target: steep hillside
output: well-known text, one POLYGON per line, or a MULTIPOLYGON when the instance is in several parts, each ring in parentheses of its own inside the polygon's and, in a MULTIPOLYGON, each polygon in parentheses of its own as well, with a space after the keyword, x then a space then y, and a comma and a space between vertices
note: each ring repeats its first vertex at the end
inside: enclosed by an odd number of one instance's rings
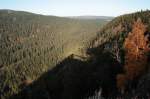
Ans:
POLYGON ((65 18, 61 17, 50 16, 46 16, 25 12, 19 11, 5 10, 1 10, 0 13, 0 79, 0 94, 1 98, 5 98, 15 93, 19 92, 21 88, 20 85, 25 81, 30 79, 30 83, 36 79, 42 74, 50 69, 63 59, 73 53, 81 54, 81 50, 85 48, 89 45, 88 41, 94 37, 95 37, 96 33, 101 27, 103 25, 107 23, 107 21, 105 20, 100 20, 96 21, 90 20, 81 20, 65 18))
POLYGON ((142 22, 147 25, 148 25, 147 27, 147 31, 150 31, 150 20, 149 22, 150 11, 148 10, 149 11, 145 11, 137 12, 132 14, 128 14, 120 16, 114 19, 103 27, 98 33, 97 31, 97 35, 96 37, 93 41, 91 45, 91 47, 97 46, 103 43, 104 42, 109 40, 113 38, 117 35, 119 35, 123 37, 121 38, 125 38, 125 35, 126 37, 128 33, 132 30, 132 26, 135 21, 139 18, 141 18, 142 22))
MULTIPOLYGON (((117 93, 113 95, 114 97, 131 98, 136 98, 134 97, 147 99, 149 98, 150 90, 150 86, 147 84, 150 83, 149 76, 150 72, 150 61, 149 63, 150 55, 150 17, 150 11, 142 11, 136 13, 124 15, 118 17, 113 20, 109 23, 102 29, 98 33, 96 37, 91 43, 91 45, 88 51, 88 53, 92 55, 92 59, 96 60, 94 61, 99 61, 101 55, 99 51, 101 51, 105 53, 111 53, 113 58, 118 61, 121 66, 122 70, 122 73, 118 73, 116 76, 116 83, 117 93)), ((111 93, 107 93, 106 97, 113 97, 108 95, 108 94, 112 94, 111 93)))

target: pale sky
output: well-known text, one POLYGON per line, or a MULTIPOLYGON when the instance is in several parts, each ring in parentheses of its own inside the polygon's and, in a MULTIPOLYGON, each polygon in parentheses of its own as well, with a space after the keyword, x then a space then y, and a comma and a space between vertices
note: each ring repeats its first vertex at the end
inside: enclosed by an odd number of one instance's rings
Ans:
POLYGON ((87 15, 106 16, 116 16, 137 11, 143 10, 150 9, 150 0, 0 0, 0 9, 5 9, 18 10, 31 12, 41 14, 47 15, 64 16, 74 16, 87 15))

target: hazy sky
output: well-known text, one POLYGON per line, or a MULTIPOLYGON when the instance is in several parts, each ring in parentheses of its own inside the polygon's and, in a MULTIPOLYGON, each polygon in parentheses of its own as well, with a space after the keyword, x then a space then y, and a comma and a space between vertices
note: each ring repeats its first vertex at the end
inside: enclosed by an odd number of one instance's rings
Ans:
POLYGON ((127 13, 138 11, 142 10, 140 9, 147 10, 145 9, 150 9, 150 0, 0 0, 0 9, 5 9, 20 10, 27 11, 35 13, 43 14, 47 15, 66 16, 73 16, 86 15, 109 16, 117 16, 122 14, 127 13))

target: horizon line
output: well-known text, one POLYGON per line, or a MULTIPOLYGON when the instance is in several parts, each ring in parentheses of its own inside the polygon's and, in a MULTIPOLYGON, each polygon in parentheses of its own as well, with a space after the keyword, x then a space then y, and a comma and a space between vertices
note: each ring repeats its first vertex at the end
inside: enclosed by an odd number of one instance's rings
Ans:
POLYGON ((150 11, 150 9, 145 9, 143 10, 143 9, 136 11, 126 13, 119 15, 115 16, 111 15, 113 16, 105 15, 99 15, 89 14, 75 15, 57 15, 45 14, 47 13, 43 14, 45 13, 40 13, 33 11, 22 10, 14 9, 0 9, 1 11, 4 10, 16 11, 17 13, 17 11, 20 12, 25 12, 35 14, 47 16, 51 16, 62 17, 77 17, 88 16, 101 17, 116 17, 121 16, 126 14, 130 14, 142 11, 146 11, 150 11))

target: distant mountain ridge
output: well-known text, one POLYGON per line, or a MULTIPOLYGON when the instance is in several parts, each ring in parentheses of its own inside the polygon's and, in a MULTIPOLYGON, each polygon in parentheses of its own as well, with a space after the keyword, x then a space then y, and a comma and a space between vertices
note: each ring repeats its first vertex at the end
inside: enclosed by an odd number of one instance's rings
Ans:
POLYGON ((115 17, 109 16, 99 16, 87 15, 88 16, 84 15, 86 16, 69 16, 69 18, 78 19, 102 19, 111 20, 115 17))
MULTIPOLYGON (((88 15, 74 16, 64 16, 50 15, 43 15, 46 16, 51 16, 55 17, 66 18, 79 19, 106 19, 104 20, 109 19, 111 20, 115 18, 116 17, 110 16, 102 16, 92 15, 88 15)), ((31 12, 23 11, 18 11, 7 9, 0 9, 0 13, 6 13, 11 14, 16 13, 20 14, 18 13, 22 14, 31 15, 29 14, 42 15, 44 14, 41 14, 31 12)))

